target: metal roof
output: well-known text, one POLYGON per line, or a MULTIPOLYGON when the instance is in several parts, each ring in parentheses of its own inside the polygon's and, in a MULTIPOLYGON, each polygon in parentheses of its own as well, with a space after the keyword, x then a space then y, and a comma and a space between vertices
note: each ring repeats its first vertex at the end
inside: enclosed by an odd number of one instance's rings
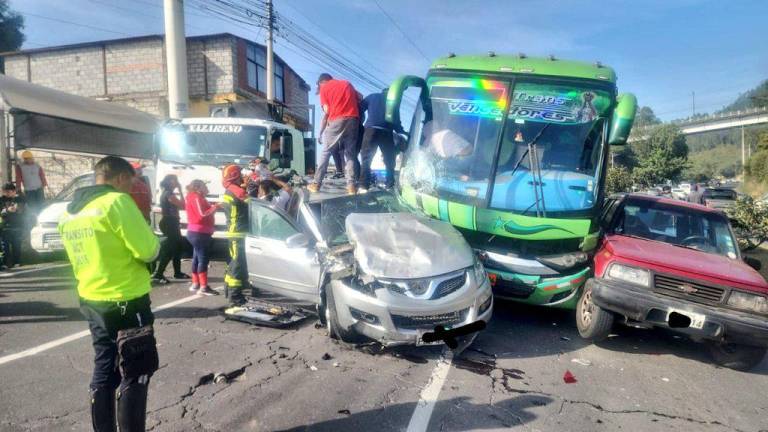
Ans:
POLYGON ((0 109, 10 112, 24 112, 86 123, 94 125, 103 126, 135 132, 153 134, 159 125, 159 120, 150 114, 120 104, 101 101, 71 94, 2 75, 0 75, 0 109))

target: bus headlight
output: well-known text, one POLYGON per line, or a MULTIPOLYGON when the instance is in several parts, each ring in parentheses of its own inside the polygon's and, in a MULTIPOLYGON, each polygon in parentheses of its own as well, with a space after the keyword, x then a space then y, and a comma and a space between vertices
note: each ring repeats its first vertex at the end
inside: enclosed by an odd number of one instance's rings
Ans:
POLYGON ((650 287, 650 272, 647 270, 631 267, 616 263, 611 264, 605 276, 609 279, 626 282, 647 287, 650 287))
POLYGON ((588 255, 584 252, 578 251, 574 252, 555 255, 541 256, 536 258, 539 262, 556 270, 566 270, 584 263, 588 261, 588 255))

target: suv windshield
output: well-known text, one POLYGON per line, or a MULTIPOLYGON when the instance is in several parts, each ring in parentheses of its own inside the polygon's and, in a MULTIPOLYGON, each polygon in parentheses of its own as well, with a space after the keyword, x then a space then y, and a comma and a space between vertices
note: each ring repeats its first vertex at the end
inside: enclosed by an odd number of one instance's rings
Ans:
POLYGON ((329 199, 321 202, 320 227, 321 235, 329 246, 339 245, 347 242, 345 222, 348 215, 354 213, 386 213, 413 212, 408 208, 402 205, 393 193, 381 192, 329 199))
POLYGON ((736 244, 726 217, 712 212, 703 212, 687 207, 664 204, 650 200, 633 199, 629 198, 614 218, 613 231, 620 234, 628 235, 695 249, 710 253, 727 256, 732 259, 738 258, 736 244))
POLYGON ((266 128, 258 126, 248 126, 229 124, 189 124, 184 126, 184 130, 177 127, 166 128, 160 133, 159 150, 159 158, 164 161, 169 161, 185 163, 197 163, 218 164, 230 162, 240 158, 252 158, 265 155, 267 132, 266 128))
POLYGON ((434 77, 428 81, 431 100, 431 119, 419 106, 412 125, 408 164, 401 179, 408 186, 455 201, 485 207, 490 192, 490 207, 522 213, 537 212, 538 207, 550 212, 586 210, 594 207, 604 150, 605 122, 601 117, 611 106, 610 92, 583 85, 554 81, 516 81, 510 96, 510 83, 502 80, 434 77))
POLYGON ((75 178, 68 184, 54 197, 54 201, 72 201, 74 193, 77 189, 88 186, 91 186, 95 184, 95 179, 93 173, 81 175, 75 178))

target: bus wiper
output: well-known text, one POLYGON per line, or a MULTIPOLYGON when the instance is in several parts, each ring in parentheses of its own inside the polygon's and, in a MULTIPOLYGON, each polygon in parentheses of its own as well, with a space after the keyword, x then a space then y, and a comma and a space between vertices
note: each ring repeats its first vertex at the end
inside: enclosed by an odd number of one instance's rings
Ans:
POLYGON ((535 203, 530 206, 524 213, 535 205, 537 210, 537 217, 541 216, 546 217, 546 210, 544 200, 544 193, 542 180, 536 143, 551 123, 546 123, 532 140, 527 144, 527 148, 518 160, 510 174, 511 178, 519 168, 524 158, 529 155, 529 166, 532 174, 535 199, 535 203))
POLYGON ((194 169, 194 166, 188 163, 174 160, 166 159, 161 159, 162 162, 174 165, 179 165, 188 168, 194 169))

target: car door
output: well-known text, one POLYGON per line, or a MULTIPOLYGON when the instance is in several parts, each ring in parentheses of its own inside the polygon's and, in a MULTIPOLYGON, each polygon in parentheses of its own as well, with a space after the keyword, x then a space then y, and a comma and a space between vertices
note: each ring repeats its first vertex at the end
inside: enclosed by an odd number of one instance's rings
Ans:
POLYGON ((250 231, 245 241, 246 255, 250 278, 256 287, 303 301, 317 302, 319 298, 318 282, 320 275, 320 266, 316 258, 314 243, 286 213, 268 206, 267 202, 252 200, 250 206, 250 231))

